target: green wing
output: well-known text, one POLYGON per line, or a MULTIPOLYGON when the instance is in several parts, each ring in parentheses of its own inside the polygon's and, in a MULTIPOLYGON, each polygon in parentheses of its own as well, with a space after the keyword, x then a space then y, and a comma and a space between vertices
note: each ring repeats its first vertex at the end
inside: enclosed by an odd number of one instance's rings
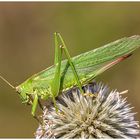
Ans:
MULTIPOLYGON (((114 65, 123 60, 124 59, 136 49, 140 46, 140 36, 136 35, 138 36, 127 37, 123 38, 108 44, 104 46, 85 53, 84 53, 72 58, 72 62, 73 62, 81 82, 84 84, 94 79, 95 77, 114 65)), ((67 60, 63 60, 62 63, 61 71, 62 79, 61 84, 62 82, 62 86, 61 88, 65 90, 66 89, 71 87, 72 86, 76 85, 75 77, 74 76, 72 71, 71 68, 70 68, 67 60)), ((54 76, 55 68, 55 66, 53 66, 40 72, 32 76, 31 78, 36 85, 42 85, 49 84, 52 80, 54 76)))

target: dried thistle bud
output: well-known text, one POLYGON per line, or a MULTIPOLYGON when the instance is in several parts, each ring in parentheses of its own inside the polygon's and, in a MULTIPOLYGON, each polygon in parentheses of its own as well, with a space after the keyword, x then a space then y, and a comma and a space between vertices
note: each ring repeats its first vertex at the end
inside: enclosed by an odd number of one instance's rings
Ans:
POLYGON ((52 105, 49 109, 47 108, 44 109, 42 118, 43 124, 39 126, 35 134, 36 138, 138 138, 139 134, 139 127, 138 122, 134 120, 135 113, 132 112, 132 107, 127 103, 126 98, 122 98, 121 94, 126 92, 119 92, 116 90, 110 92, 108 87, 103 85, 101 82, 97 84, 94 82, 83 87, 87 95, 83 96, 78 89, 73 89, 66 93, 62 95, 60 95, 57 101, 58 111, 57 113, 55 109, 52 105))

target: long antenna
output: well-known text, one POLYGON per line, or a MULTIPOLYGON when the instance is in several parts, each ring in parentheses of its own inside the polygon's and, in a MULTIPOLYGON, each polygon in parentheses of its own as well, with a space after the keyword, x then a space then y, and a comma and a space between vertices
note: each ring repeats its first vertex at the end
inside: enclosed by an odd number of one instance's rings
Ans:
POLYGON ((1 79, 6 83, 12 88, 15 89, 15 87, 3 77, 0 75, 0 79, 1 79))

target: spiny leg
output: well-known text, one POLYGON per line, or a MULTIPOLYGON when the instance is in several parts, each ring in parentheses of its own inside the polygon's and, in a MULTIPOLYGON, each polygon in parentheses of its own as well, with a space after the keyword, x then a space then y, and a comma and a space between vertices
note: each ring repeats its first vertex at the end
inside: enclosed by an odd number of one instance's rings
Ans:
POLYGON ((82 90, 82 86, 77 73, 75 67, 76 66, 74 66, 69 53, 63 40, 60 34, 58 33, 56 33, 54 34, 55 38, 55 57, 54 64, 56 65, 54 78, 52 82, 51 89, 52 97, 56 110, 58 110, 56 105, 56 101, 55 98, 58 94, 60 89, 61 73, 61 69, 62 53, 62 49, 63 49, 65 53, 68 60, 70 66, 72 70, 75 77, 75 79, 79 88, 81 93, 84 94, 84 91, 82 90))
POLYGON ((59 38, 62 44, 62 48, 64 51, 70 65, 72 70, 75 77, 75 79, 79 88, 81 93, 85 96, 96 97, 96 96, 91 93, 84 93, 83 88, 82 90, 82 85, 80 81, 77 73, 74 65, 71 59, 71 57, 68 51, 64 41, 60 34, 58 32, 57 35, 59 38))
MULTIPOLYGON (((33 100, 34 100, 32 96, 33 95, 29 95, 29 97, 31 101, 31 102, 27 104, 32 105, 33 104, 33 100)), ((38 98, 38 103, 40 108, 42 109, 40 110, 44 110, 40 100, 38 98)))
POLYGON ((75 79, 79 88, 81 93, 84 94, 84 92, 82 88, 82 85, 80 81, 77 73, 74 65, 71 59, 71 57, 68 51, 64 41, 60 34, 58 33, 56 33, 56 37, 61 40, 60 41, 62 44, 62 49, 63 49, 68 60, 70 66, 72 70, 75 77, 75 79))
POLYGON ((55 34, 55 61, 54 62, 56 66, 55 70, 55 74, 51 85, 51 89, 52 97, 55 109, 56 109, 57 112, 58 110, 58 109, 56 105, 56 101, 55 98, 58 94, 60 89, 61 73, 61 68, 62 54, 62 49, 57 39, 57 36, 55 32, 54 36, 55 34))
POLYGON ((33 100, 31 113, 34 117, 35 116, 35 112, 37 108, 38 100, 38 95, 36 93, 33 100))
POLYGON ((35 114, 36 108, 37 110, 38 100, 38 96, 39 95, 35 94, 32 104, 32 108, 31 113, 36 120, 41 124, 42 124, 42 123, 39 119, 35 114))

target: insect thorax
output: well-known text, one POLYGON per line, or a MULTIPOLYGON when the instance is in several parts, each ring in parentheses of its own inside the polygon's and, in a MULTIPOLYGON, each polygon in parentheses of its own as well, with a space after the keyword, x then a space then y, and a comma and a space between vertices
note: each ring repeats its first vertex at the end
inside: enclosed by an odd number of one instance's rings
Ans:
POLYGON ((22 97, 22 95, 24 96, 28 96, 25 98, 29 98, 29 96, 33 97, 34 99, 34 95, 37 94, 39 98, 40 97, 42 99, 49 99, 47 98, 51 97, 51 86, 48 85, 50 84, 45 84, 45 86, 42 85, 44 84, 40 84, 36 82, 34 83, 33 81, 29 80, 26 81, 19 86, 17 87, 19 87, 21 92, 20 92, 22 97))

